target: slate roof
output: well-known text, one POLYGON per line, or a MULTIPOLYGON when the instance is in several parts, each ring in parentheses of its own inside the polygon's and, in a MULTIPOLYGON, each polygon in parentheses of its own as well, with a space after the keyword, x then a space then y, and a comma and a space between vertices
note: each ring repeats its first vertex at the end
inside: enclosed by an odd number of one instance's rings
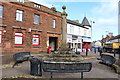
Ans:
POLYGON ((70 23, 74 25, 81 26, 81 24, 69 19, 67 19, 67 23, 70 23))
POLYGON ((90 25, 88 20, 85 16, 81 24, 83 26, 90 26, 91 28, 91 25, 90 25))
MULTIPOLYGON (((67 19, 67 23, 70 23, 71 24, 79 26, 79 27, 87 28, 81 25, 81 24, 72 20, 69 19, 67 19)), ((87 29, 88 29, 88 28, 87 29)))
POLYGON ((116 35, 118 36, 115 36, 109 39, 108 41, 116 39, 120 39, 120 35, 116 35))

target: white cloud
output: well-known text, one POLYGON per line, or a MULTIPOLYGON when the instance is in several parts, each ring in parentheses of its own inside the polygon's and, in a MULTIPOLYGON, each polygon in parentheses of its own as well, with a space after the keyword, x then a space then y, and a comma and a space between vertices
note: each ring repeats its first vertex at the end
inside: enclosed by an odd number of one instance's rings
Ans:
POLYGON ((100 39, 102 38, 97 36, 105 35, 104 36, 107 34, 106 31, 113 32, 114 35, 117 35, 118 31, 118 2, 114 1, 111 2, 101 2, 101 5, 100 5, 96 7, 92 10, 91 10, 93 15, 95 16, 93 20, 95 20, 96 23, 94 24, 93 29, 93 34, 94 32, 93 36, 93 40, 100 39))
POLYGON ((93 9, 92 12, 95 13, 99 14, 100 15, 106 15, 107 16, 112 14, 113 15, 114 13, 114 16, 117 12, 118 14, 118 3, 113 1, 114 2, 105 2, 103 3, 102 1, 101 6, 99 6, 93 9))
POLYGON ((103 24, 106 25, 104 24, 115 25, 117 23, 115 19, 116 18, 101 18, 97 20, 97 23, 102 24, 103 24))

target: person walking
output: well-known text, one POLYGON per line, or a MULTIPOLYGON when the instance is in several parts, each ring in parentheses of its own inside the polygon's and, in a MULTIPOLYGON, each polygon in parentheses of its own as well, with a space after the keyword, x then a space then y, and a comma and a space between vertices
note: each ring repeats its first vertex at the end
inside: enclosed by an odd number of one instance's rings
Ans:
POLYGON ((96 47, 94 47, 94 53, 96 53, 96 47))
POLYGON ((100 47, 99 49, 100 57, 102 54, 102 47, 100 47))
POLYGON ((88 56, 88 49, 86 47, 86 56, 88 56))
POLYGON ((86 44, 86 56, 88 56, 88 44, 86 44))

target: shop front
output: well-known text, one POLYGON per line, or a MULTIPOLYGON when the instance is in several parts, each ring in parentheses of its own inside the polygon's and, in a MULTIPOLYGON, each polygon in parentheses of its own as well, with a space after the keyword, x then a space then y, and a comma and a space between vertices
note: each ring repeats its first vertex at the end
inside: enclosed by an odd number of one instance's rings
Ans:
POLYGON ((61 35, 59 33, 55 34, 56 33, 48 33, 47 36, 47 43, 46 41, 47 45, 47 50, 50 49, 50 51, 54 51, 58 50, 59 46, 60 48, 61 39, 61 35))
POLYGON ((69 49, 70 47, 73 51, 77 52, 77 51, 81 52, 82 50, 82 40, 81 36, 71 35, 67 35, 67 44, 69 45, 69 49))
POLYGON ((86 49, 88 49, 88 51, 91 51, 91 45, 92 39, 89 37, 82 37, 82 51, 85 52, 86 52, 86 49))

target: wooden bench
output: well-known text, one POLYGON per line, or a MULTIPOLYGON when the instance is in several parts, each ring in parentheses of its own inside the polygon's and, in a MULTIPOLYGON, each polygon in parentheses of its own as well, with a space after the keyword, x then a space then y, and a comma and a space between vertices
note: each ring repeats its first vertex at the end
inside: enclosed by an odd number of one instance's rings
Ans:
POLYGON ((52 73, 54 72, 67 73, 77 73, 81 72, 81 77, 83 80, 83 72, 87 72, 91 71, 92 67, 92 63, 80 62, 43 62, 43 71, 47 72, 51 72, 51 79, 52 77, 52 73))
POLYGON ((110 66, 112 66, 115 62, 116 60, 114 56, 106 54, 101 54, 101 58, 97 58, 97 59, 102 61, 102 63, 104 63, 110 66))
POLYGON ((18 52, 20 53, 15 53, 13 56, 13 58, 15 62, 13 66, 14 67, 16 65, 25 61, 27 61, 31 58, 34 57, 30 55, 30 52, 18 52))

